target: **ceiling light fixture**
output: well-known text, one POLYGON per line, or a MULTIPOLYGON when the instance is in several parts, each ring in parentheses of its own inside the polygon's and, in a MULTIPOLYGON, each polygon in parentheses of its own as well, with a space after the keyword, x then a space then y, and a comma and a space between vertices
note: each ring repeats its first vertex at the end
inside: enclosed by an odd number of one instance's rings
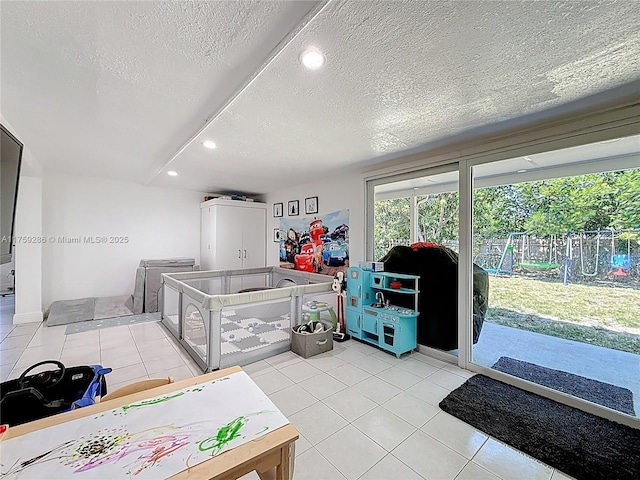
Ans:
POLYGON ((519 170, 515 173, 524 173, 528 171, 526 169, 522 169, 520 170, 519 170))
POLYGON ((212 149, 213 149, 217 148, 217 144, 214 142, 210 140, 205 140, 207 141, 203 141, 202 144, 205 148, 212 149))
POLYGON ((303 65, 308 69, 312 70, 316 70, 322 67, 325 63, 326 59, 324 55, 321 51, 314 47, 310 47, 303 52, 300 56, 300 60, 303 65))
POLYGON ((524 156, 523 159, 530 163, 534 163, 534 161, 528 156, 524 156))
POLYGON ((178 173, 175 171, 169 171, 166 173, 170 176, 178 176, 178 173))

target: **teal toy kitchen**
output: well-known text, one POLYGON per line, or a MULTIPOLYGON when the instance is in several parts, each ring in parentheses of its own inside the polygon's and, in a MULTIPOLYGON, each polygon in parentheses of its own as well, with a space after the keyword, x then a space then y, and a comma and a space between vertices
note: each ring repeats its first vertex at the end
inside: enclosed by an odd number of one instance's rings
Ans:
POLYGON ((347 272, 346 311, 347 333, 357 339, 377 346, 394 354, 398 357, 417 348, 417 327, 419 283, 419 276, 379 271, 373 271, 359 267, 350 267, 347 272), (397 299, 407 296, 402 306, 391 303, 386 296, 397 299), (407 307, 411 303, 413 308, 407 307))

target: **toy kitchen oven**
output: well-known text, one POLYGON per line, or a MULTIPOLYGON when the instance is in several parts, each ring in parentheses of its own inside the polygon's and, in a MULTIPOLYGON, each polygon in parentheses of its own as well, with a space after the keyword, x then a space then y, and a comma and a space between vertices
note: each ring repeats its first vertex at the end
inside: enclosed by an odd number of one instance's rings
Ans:
MULTIPOLYGON (((417 344, 418 288, 419 276, 401 274, 390 272, 375 272, 357 267, 349 267, 347 274, 347 295, 346 310, 347 332, 355 338, 370 343, 395 354, 397 357, 416 348, 417 344), (385 297, 402 298, 398 295, 413 296, 413 309, 406 306, 399 306, 391 304, 385 297)), ((412 302, 406 301, 405 305, 412 302)))

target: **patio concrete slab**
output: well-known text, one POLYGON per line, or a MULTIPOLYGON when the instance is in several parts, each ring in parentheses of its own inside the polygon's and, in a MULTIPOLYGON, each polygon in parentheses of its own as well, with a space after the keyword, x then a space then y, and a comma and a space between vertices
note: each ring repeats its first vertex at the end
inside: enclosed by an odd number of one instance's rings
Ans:
POLYGON ((505 356, 550 368, 568 372, 626 388, 633 393, 636 416, 640 416, 640 355, 610 349, 499 325, 485 321, 478 343, 474 345, 473 362, 490 368, 501 356, 505 356))

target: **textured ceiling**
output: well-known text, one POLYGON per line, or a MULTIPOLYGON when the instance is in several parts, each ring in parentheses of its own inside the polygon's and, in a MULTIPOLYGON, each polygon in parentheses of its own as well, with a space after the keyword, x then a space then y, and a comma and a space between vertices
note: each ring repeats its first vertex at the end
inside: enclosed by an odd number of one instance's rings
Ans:
POLYGON ((269 53, 300 21, 316 2, 253 1, 182 2, 112 1, 74 1, 70 2, 4 2, 0 5, 1 73, 0 107, 3 115, 46 170, 144 182, 158 165, 165 163, 226 99, 235 93, 244 80, 258 68, 269 53))
POLYGON ((640 10, 635 2, 539 2, 423 1, 403 2, 330 2, 261 70, 272 49, 313 8, 313 4, 262 2, 160 3, 150 2, 2 3, 2 110, 46 168, 89 175, 120 177, 161 185, 212 191, 228 190, 264 193, 289 185, 338 174, 341 170, 403 153, 483 125, 512 119, 554 107, 640 79, 640 10), (310 44, 325 51, 327 67, 313 73, 302 69, 297 57, 310 44), (220 108, 251 74, 258 74, 221 113, 220 108), (220 145, 216 150, 205 150, 200 143, 209 137, 220 145), (219 113, 197 138, 189 140, 213 113, 219 113), (167 177, 166 170, 177 170, 179 177, 167 177))

